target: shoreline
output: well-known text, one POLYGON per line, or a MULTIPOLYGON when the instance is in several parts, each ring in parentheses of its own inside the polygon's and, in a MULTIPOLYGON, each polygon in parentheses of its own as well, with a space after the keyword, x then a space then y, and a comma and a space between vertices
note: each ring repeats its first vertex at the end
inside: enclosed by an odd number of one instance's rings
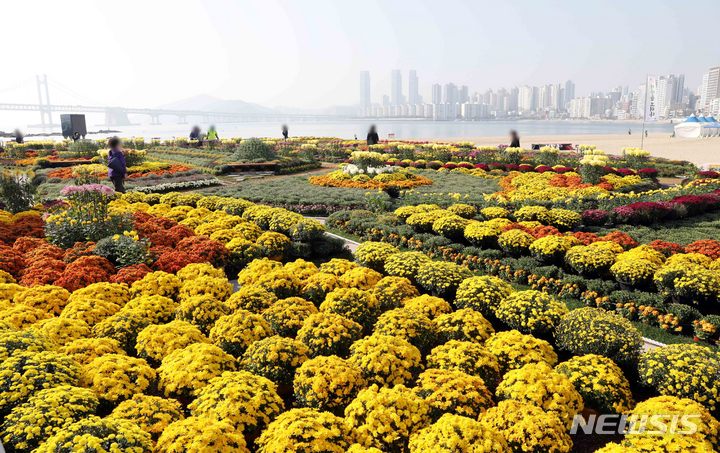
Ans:
MULTIPOLYGON (((687 160, 699 166, 720 163, 720 137, 692 139, 677 137, 673 138, 668 134, 663 134, 650 132, 645 139, 642 147, 654 156, 675 160, 687 160)), ((640 147, 642 139, 639 133, 634 135, 622 134, 599 134, 521 135, 521 146, 529 150, 533 144, 561 144, 570 143, 574 145, 586 144, 593 145, 609 154, 621 155, 624 147, 640 147)), ((495 146, 501 144, 508 144, 508 136, 468 136, 452 141, 470 141, 480 146, 495 146)))

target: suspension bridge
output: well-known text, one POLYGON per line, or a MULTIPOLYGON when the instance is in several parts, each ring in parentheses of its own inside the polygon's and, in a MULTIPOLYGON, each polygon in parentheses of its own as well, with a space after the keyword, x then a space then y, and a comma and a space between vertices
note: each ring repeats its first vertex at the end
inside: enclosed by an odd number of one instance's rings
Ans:
POLYGON ((186 124, 189 118, 202 123, 231 123, 273 121, 311 121, 331 119, 337 119, 338 116, 314 114, 292 114, 273 112, 251 112, 245 113, 233 112, 169 109, 123 107, 117 106, 70 105, 51 104, 50 95, 47 76, 36 76, 38 103, 0 103, 0 111, 11 111, 40 112, 40 122, 38 126, 44 129, 49 129, 57 125, 53 123, 53 113, 105 114, 105 126, 126 126, 131 125, 129 115, 144 115, 150 118, 151 124, 160 124, 162 117, 174 117, 178 124, 186 124))

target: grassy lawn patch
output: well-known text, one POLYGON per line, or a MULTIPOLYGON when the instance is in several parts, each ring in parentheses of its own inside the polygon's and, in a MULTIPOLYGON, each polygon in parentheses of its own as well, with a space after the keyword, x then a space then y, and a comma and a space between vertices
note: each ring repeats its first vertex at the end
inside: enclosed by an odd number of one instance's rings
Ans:
MULTIPOLYGON (((247 199, 254 202, 285 207, 307 214, 320 214, 345 209, 367 208, 368 193, 377 194, 364 189, 325 187, 310 184, 307 175, 290 175, 292 176, 250 179, 235 185, 201 190, 205 194, 229 196, 247 199)), ((421 170, 417 173, 434 180, 432 185, 419 187, 402 193, 399 199, 393 200, 388 199, 388 208, 393 208, 404 204, 435 203, 446 205, 458 202, 481 202, 484 194, 498 191, 497 181, 458 173, 421 170)))

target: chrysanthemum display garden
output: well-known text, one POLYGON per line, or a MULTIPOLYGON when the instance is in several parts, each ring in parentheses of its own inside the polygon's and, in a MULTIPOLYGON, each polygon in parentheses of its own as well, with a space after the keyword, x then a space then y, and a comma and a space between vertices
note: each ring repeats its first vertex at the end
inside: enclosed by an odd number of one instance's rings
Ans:
POLYGON ((720 447, 720 356, 720 174, 682 162, 658 159, 636 148, 614 157, 587 145, 576 152, 475 146, 471 143, 388 142, 368 147, 361 142, 324 138, 299 138, 288 140, 232 139, 210 146, 183 140, 162 141, 126 140, 129 170, 127 194, 115 193, 105 179, 103 143, 32 142, 7 146, 0 154, 3 169, 0 198, 0 438, 8 452, 572 452, 711 452, 720 447), (608 436, 572 428, 605 414, 623 415, 628 424, 608 436), (694 431, 681 431, 673 423, 647 424, 647 419, 677 416, 692 416, 694 431))

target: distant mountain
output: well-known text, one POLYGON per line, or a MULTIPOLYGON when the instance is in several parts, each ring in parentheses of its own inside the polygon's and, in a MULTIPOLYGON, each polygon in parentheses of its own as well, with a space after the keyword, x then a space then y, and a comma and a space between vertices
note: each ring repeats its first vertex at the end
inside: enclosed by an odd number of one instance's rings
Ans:
POLYGON ((191 110, 217 112, 232 113, 267 113, 274 112, 274 110, 257 104, 245 102, 240 100, 226 100, 207 95, 198 95, 193 97, 167 104, 160 106, 159 109, 184 110, 191 110))
POLYGON ((323 115, 338 116, 356 116, 358 111, 358 106, 352 105, 334 105, 325 107, 315 108, 291 107, 278 105, 273 107, 275 111, 291 114, 323 115))

